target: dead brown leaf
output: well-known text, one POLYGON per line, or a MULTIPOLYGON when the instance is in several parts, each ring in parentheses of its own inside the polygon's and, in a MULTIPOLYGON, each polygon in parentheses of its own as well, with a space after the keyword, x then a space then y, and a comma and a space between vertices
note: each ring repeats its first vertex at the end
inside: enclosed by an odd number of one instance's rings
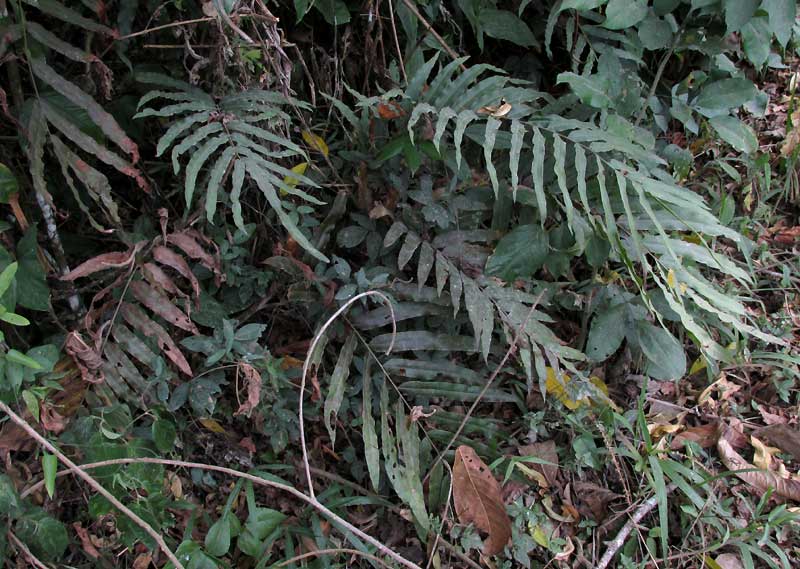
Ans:
POLYGON ((575 494, 583 503, 588 508, 588 512, 582 512, 583 517, 587 517, 591 516, 596 522, 601 523, 605 520, 609 513, 608 504, 620 497, 618 494, 606 488, 590 482, 578 482, 574 484, 575 494))
POLYGON ((93 274, 100 271, 115 268, 121 268, 130 265, 134 259, 138 247, 135 247, 127 251, 106 253, 98 255, 84 262, 74 269, 61 277, 61 280, 70 281, 93 274))
POLYGON ((150 284, 160 288, 169 293, 176 295, 182 295, 183 293, 178 287, 169 275, 167 275, 161 267, 153 263, 147 262, 142 267, 142 272, 144 277, 150 284))
POLYGON ((175 270, 182 276, 190 282, 193 290, 195 299, 199 306, 200 285, 198 280, 184 258, 173 251, 173 250, 163 246, 158 246, 153 249, 153 258, 159 263, 175 270))
POLYGON ((542 474, 544 477, 549 487, 555 486, 558 474, 558 457, 556 443, 552 441, 539 442, 519 447, 519 452, 521 456, 535 457, 552 464, 547 464, 525 463, 526 466, 542 474))
POLYGON ((145 552, 138 555, 134 561, 132 567, 134 569, 147 569, 150 565, 152 561, 152 552, 145 552))
POLYGON ((95 559, 99 559, 100 554, 92 542, 87 529, 78 522, 73 523, 73 527, 81 543, 81 546, 84 552, 89 556, 95 559))
POLYGON ((723 569, 745 569, 741 561, 737 555, 728 553, 726 553, 718 556, 714 561, 723 569))
POLYGON ((715 445, 718 437, 718 426, 715 422, 706 424, 690 427, 679 433, 673 438, 670 446, 672 450, 679 450, 683 448, 685 441, 693 441, 703 448, 709 448, 715 445))
POLYGON ((758 430, 756 435, 779 448, 783 451, 792 455, 796 460, 800 460, 800 432, 786 424, 774 424, 758 430))
POLYGON ((773 488, 776 494, 800 502, 800 480, 795 477, 782 478, 774 472, 765 470, 756 471, 755 467, 744 459, 740 454, 735 451, 724 435, 717 441, 717 449, 723 464, 739 478, 760 492, 766 492, 769 488, 773 488))
POLYGON ((257 407, 260 402, 260 397, 262 381, 260 373, 251 365, 244 363, 240 363, 239 368, 242 372, 245 378, 247 385, 247 400, 241 404, 239 408, 235 413, 236 416, 241 415, 246 415, 249 417, 253 410, 257 407))
POLYGON ((103 362, 99 351, 94 347, 86 343, 77 331, 72 331, 67 336, 65 344, 65 349, 67 353, 72 359, 80 371, 82 378, 89 383, 100 383, 104 381, 104 375, 102 369, 103 362))
POLYGON ((169 298, 147 284, 143 281, 137 281, 130 284, 130 289, 134 297, 150 310, 171 324, 192 334, 199 334, 200 332, 187 315, 171 302, 169 298))
POLYGON ((120 313, 129 324, 146 336, 156 339, 159 349, 163 351, 164 355, 177 366, 179 370, 188 376, 194 375, 188 362, 171 337, 164 328, 147 316, 139 307, 129 303, 123 302, 120 308, 120 313))
POLYGON ((42 426, 45 430, 54 434, 58 434, 64 431, 66 427, 66 419, 60 414, 48 403, 42 403, 40 411, 40 418, 42 426))
POLYGON ((511 524, 502 499, 500 486, 485 464, 470 446, 462 445, 456 449, 453 473, 453 493, 456 511, 459 521, 464 524, 472 524, 489 535, 484 542, 483 553, 488 556, 501 553, 511 537, 511 524))
POLYGON ((781 154, 786 157, 792 154, 796 148, 800 145, 800 107, 792 113, 791 118, 792 130, 787 134, 785 139, 781 148, 781 154))
POLYGON ((206 251, 198 241, 198 239, 202 241, 203 237, 196 232, 192 231, 171 233, 167 237, 167 241, 180 249, 191 258, 197 260, 214 273, 218 284, 225 280, 221 270, 221 262, 218 255, 212 255, 206 251))

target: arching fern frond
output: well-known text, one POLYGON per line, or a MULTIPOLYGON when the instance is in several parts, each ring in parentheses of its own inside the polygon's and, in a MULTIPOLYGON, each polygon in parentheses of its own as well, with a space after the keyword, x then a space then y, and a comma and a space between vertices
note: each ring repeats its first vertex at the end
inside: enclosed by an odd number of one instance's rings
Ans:
POLYGON ((313 188, 320 187, 314 181, 280 164, 279 159, 299 158, 306 162, 309 158, 301 147, 279 133, 289 125, 290 117, 281 107, 291 104, 304 108, 308 105, 268 91, 252 90, 224 97, 218 101, 198 88, 166 76, 152 73, 142 73, 137 76, 139 81, 163 88, 146 93, 139 102, 139 109, 160 98, 171 102, 159 108, 145 107, 135 118, 156 117, 167 118, 173 121, 157 143, 157 156, 172 148, 171 159, 176 175, 181 171, 183 156, 191 155, 185 167, 184 192, 187 209, 192 206, 201 174, 205 176, 205 210, 207 219, 212 223, 220 203, 229 204, 235 225, 244 227, 241 198, 247 178, 262 192, 282 225, 297 242, 317 259, 327 262, 327 258, 315 248, 288 214, 281 202, 281 194, 293 195, 314 205, 323 205, 321 201, 296 187, 302 185, 313 188), (229 193, 224 191, 229 179, 231 184, 229 193))

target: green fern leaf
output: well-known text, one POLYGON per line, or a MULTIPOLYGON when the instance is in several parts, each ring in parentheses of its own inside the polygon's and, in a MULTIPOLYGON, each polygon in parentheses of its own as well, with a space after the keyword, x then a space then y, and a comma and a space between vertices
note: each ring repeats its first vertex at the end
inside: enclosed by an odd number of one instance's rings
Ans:
POLYGON ((497 133, 502 123, 497 119, 493 117, 489 117, 486 123, 483 146, 485 163, 491 182, 495 197, 498 197, 499 187, 499 183, 496 169, 492 159, 492 152, 494 148, 497 133))
POLYGON ((587 161, 585 152, 583 148, 580 144, 574 144, 575 157, 574 162, 576 174, 576 180, 578 192, 581 204, 592 225, 594 225, 594 219, 591 212, 587 192, 586 176, 587 168, 587 161))
POLYGON ((328 258, 316 249, 283 209, 279 198, 273 186, 269 184, 266 177, 261 169, 256 162, 248 159, 244 162, 248 172, 259 188, 265 196, 271 207, 275 212, 284 227, 299 245, 320 261, 329 262, 328 258))
POLYGON ((424 86, 427 81, 431 71, 438 60, 439 53, 437 52, 433 57, 420 67, 414 75, 409 79, 408 84, 405 90, 405 96, 412 101, 418 100, 424 86))
POLYGON ((445 132, 449 121, 458 114, 452 109, 447 107, 440 110, 433 139, 433 143, 437 151, 440 152, 440 145, 441 139, 445 132))
POLYGON ((424 99, 439 106, 437 99, 444 91, 446 87, 450 85, 453 79, 453 75, 458 71, 459 67, 465 63, 470 58, 466 57, 462 57, 453 60, 438 72, 434 80, 430 84, 429 88, 424 95, 424 99))
POLYGON ((213 122, 197 129, 194 133, 187 137, 179 144, 174 147, 171 156, 174 174, 178 174, 181 168, 179 158, 185 153, 199 144, 210 135, 219 133, 224 130, 222 125, 217 122, 213 122))
POLYGON ((136 119, 150 117, 171 117, 182 114, 192 112, 212 111, 216 109, 214 106, 202 101, 191 101, 167 106, 157 109, 147 108, 137 113, 133 118, 136 119))
POLYGON ((25 29, 28 34, 39 42, 73 61, 84 63, 93 63, 103 66, 105 65, 94 55, 86 51, 80 49, 62 40, 48 30, 35 22, 28 21, 25 25, 25 29))
POLYGON ((422 241, 415 233, 410 232, 407 235, 398 255, 398 269, 402 270, 411 259, 422 241))
POLYGON ((226 124, 230 130, 257 137, 280 146, 288 150, 294 151, 295 153, 307 159, 307 155, 303 149, 286 138, 278 136, 264 129, 246 123, 241 121, 231 121, 226 124))
POLYGON ((535 194, 538 206, 540 220, 543 228, 547 215, 547 201, 544 189, 544 165, 546 148, 545 144, 545 140, 539 129, 534 127, 533 132, 533 158, 531 172, 535 194))
POLYGON ((331 445, 335 444, 336 436, 336 430, 331 420, 336 417, 343 401, 347 380, 350 374, 350 369, 358 337, 355 333, 351 332, 348 336, 340 352, 333 372, 331 376, 330 385, 324 404, 323 415, 323 419, 331 440, 331 445))
POLYGON ((240 198, 245 176, 245 166, 242 160, 237 159, 234 163, 232 175, 232 187, 230 195, 231 206, 231 210, 234 222, 237 228, 244 229, 244 222, 242 214, 242 208, 240 198))
POLYGON ((461 273, 452 263, 448 262, 447 264, 450 277, 450 291, 451 301, 453 305, 453 316, 456 316, 460 308, 460 303, 463 287, 463 282, 461 277, 461 273))
POLYGON ((461 156, 462 158, 461 150, 464 133, 467 127, 470 122, 479 118, 477 114, 470 110, 465 110, 458 114, 454 133, 454 144, 456 151, 456 165, 460 170, 461 164, 461 156))
POLYGON ((434 250, 427 242, 423 242, 420 250, 420 254, 417 267, 417 281, 419 290, 421 291, 430 274, 434 264, 435 256, 434 250))
MULTIPOLYGON (((186 117, 173 123, 159 140, 157 146, 157 152, 156 156, 160 157, 183 133, 190 129, 196 124, 202 122, 207 122, 212 117, 211 112, 201 112, 186 117)), ((173 170, 175 165, 173 161, 173 170)))
POLYGON ((137 105, 137 111, 142 109, 145 105, 151 101, 159 98, 177 102, 190 102, 203 103, 207 105, 209 110, 214 108, 214 101, 204 93, 200 97, 196 92, 153 90, 145 94, 139 101, 137 105))
POLYGON ((207 220, 212 223, 214 214, 216 210, 218 198, 218 192, 225 174, 236 152, 235 147, 228 147, 221 154, 212 168, 208 179, 205 208, 207 220))
POLYGON ((185 189, 185 200, 187 208, 191 207, 193 196, 195 191, 197 178, 201 169, 213 153, 228 141, 227 135, 223 134, 207 140, 192 156, 186 168, 185 189))
POLYGON ((526 132, 525 128, 520 121, 514 120, 511 125, 511 144, 509 162, 511 178, 511 183, 513 194, 513 200, 516 201, 516 197, 519 180, 519 164, 520 156, 526 132))
POLYGON ((601 198, 601 202, 605 219, 605 223, 606 235, 612 245, 618 244, 619 240, 617 232, 616 222, 614 216, 606 186, 606 181, 604 168, 600 158, 596 156, 598 186, 601 198))
POLYGON ((390 248, 400 237, 408 231, 408 229, 404 223, 400 221, 396 221, 392 225, 387 232, 384 237, 383 246, 384 250, 390 248))
POLYGON ((573 232, 574 220, 574 211, 573 206, 567 185, 565 160, 566 152, 566 142, 559 135, 554 135, 553 140, 553 149, 555 161, 554 167, 559 187, 564 203, 568 225, 573 232))

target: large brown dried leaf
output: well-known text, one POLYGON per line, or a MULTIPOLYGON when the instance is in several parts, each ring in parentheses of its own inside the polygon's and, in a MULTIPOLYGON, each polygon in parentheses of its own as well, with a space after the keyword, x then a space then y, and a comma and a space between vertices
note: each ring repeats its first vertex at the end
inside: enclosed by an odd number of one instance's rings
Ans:
POLYGON ((153 263, 145 263, 142 267, 142 273, 146 280, 152 285, 162 289, 168 293, 180 296, 184 294, 177 286, 170 276, 166 274, 161 267, 153 263))
POLYGON ((260 399, 262 380, 260 373, 251 365, 244 363, 239 363, 239 369, 243 373, 247 386, 247 400, 241 404, 239 408, 235 413, 236 416, 241 415, 245 415, 249 416, 259 403, 260 399))
POLYGON ((127 266, 133 261, 136 248, 127 251, 106 253, 98 255, 84 262, 61 278, 66 281, 73 281, 79 278, 87 276, 103 270, 115 268, 121 268, 127 266))
POLYGON ((685 441, 692 441, 704 448, 709 448, 715 445, 719 435, 717 422, 707 424, 690 427, 679 433, 674 437, 670 445, 672 450, 682 450, 685 441))
POLYGON ((488 536, 484 543, 483 554, 488 555, 496 555, 502 552, 511 537, 511 523, 503 503, 500 486, 487 467, 471 447, 463 445, 456 448, 453 472, 453 493, 456 512, 461 523, 466 524, 472 523, 479 529, 486 532, 488 536))
POLYGON ((169 323, 190 333, 195 334, 199 334, 197 327, 192 323, 187 314, 182 311, 172 303, 170 299, 153 288, 143 281, 137 281, 130 284, 130 289, 135 298, 154 313, 163 318, 169 323))
POLYGON ((776 494, 800 502, 800 480, 794 477, 784 478, 771 471, 764 470, 756 471, 754 466, 746 461, 743 457, 736 452, 725 437, 721 436, 716 445, 723 464, 739 478, 760 492, 766 492, 769 488, 773 488, 776 494))
POLYGON ((123 302, 120 308, 120 313, 127 322, 133 327, 147 337, 156 339, 158 347, 170 361, 174 363, 179 370, 188 376, 193 376, 192 370, 184 356, 170 336, 162 326, 148 317, 141 309, 134 305, 123 302))

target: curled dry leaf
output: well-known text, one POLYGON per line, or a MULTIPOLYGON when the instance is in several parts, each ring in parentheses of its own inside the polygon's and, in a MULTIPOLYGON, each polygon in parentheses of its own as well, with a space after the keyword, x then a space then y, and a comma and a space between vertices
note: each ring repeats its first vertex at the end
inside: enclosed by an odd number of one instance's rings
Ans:
POLYGON ((81 546, 84 552, 91 558, 97 559, 101 556, 99 552, 92 542, 87 529, 78 522, 73 523, 73 527, 81 543, 81 546))
POLYGON ((106 253, 96 256, 86 261, 65 275, 61 276, 61 280, 70 281, 93 274, 100 271, 115 268, 120 268, 130 265, 134 258, 138 247, 135 247, 127 251, 106 253))
POLYGON ((235 415, 245 415, 249 416, 259 403, 261 390, 262 380, 260 373, 251 365, 244 363, 239 363, 239 369, 244 375, 247 385, 247 400, 241 404, 235 415))
POLYGON ((198 241, 198 238, 203 241, 202 236, 192 231, 184 231, 170 234, 167 237, 167 241, 177 247, 191 258, 197 260, 214 273, 217 284, 225 280, 221 270, 221 262, 218 255, 215 256, 208 253, 198 241))
POLYGON ((102 368, 103 363, 102 358, 98 350, 94 347, 86 343, 77 331, 72 331, 67 336, 65 344, 65 349, 67 353, 73 360, 80 371, 82 378, 89 383, 101 383, 104 379, 102 368))
POLYGON ((200 287, 199 282, 184 258, 167 247, 158 246, 153 249, 153 258, 159 263, 175 270, 191 283, 196 302, 199 303, 200 287))
POLYGON ((694 442, 703 448, 709 448, 715 445, 719 435, 717 423, 709 423, 707 424, 690 427, 679 433, 673 438, 670 445, 672 450, 679 450, 683 448, 684 442, 689 441, 694 442))
POLYGON ((735 451, 724 435, 717 441, 717 448, 723 464, 738 477, 743 481, 762 493, 773 487, 775 494, 800 502, 800 479, 793 476, 784 478, 771 471, 755 471, 755 467, 749 463, 739 454, 735 451))
POLYGON ((502 552, 511 537, 511 524, 502 499, 500 486, 487 467, 471 447, 463 445, 456 448, 453 472, 453 493, 456 511, 459 521, 464 524, 472 524, 489 535, 484 543, 483 554, 488 555, 496 555, 502 552))

